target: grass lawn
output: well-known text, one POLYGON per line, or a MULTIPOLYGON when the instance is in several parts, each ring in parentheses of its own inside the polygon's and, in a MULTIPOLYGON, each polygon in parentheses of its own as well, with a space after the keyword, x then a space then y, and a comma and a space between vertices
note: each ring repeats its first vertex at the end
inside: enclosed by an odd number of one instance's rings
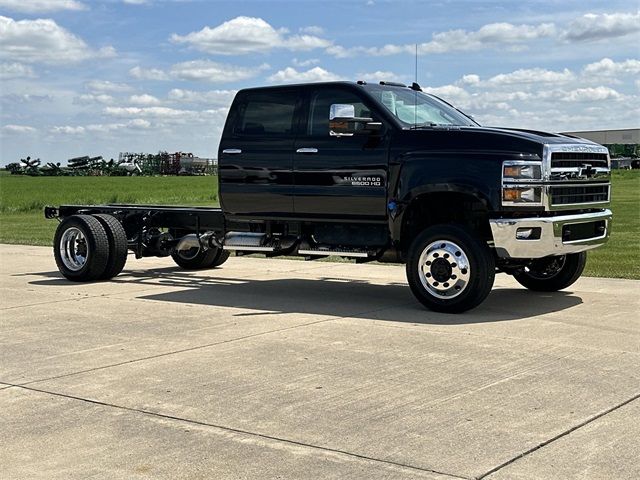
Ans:
MULTIPOLYGON (((51 245, 57 221, 44 219, 42 212, 44 205, 118 203, 140 203, 173 205, 199 205, 218 206, 217 177, 40 177, 10 176, 3 172, 0 176, 0 243, 39 245, 51 245)), ((613 172, 612 209, 614 213, 614 222, 610 242, 604 247, 590 252, 585 274, 590 276, 640 279, 640 171, 617 171, 613 172)))
POLYGON ((43 210, 45 205, 120 203, 138 203, 174 205, 218 206, 217 177, 210 176, 134 177, 33 177, 2 174, 0 178, 0 243, 39 245, 51 245, 54 232, 58 222, 44 219, 43 210))

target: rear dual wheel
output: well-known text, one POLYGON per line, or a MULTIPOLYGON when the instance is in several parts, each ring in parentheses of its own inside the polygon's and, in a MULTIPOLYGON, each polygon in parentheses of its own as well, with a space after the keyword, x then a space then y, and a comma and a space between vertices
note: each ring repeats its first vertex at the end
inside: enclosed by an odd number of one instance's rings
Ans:
POLYGON ((127 256, 127 237, 122 225, 114 216, 103 214, 96 215, 75 215, 65 218, 59 225, 54 236, 54 256, 58 267, 63 276, 72 281, 82 282, 109 279, 119 274, 125 265, 127 256))
POLYGON ((230 256, 230 252, 219 248, 211 248, 204 250, 198 247, 195 247, 187 250, 176 251, 171 255, 175 263, 182 268, 188 270, 194 270, 214 268, 223 264, 230 256))

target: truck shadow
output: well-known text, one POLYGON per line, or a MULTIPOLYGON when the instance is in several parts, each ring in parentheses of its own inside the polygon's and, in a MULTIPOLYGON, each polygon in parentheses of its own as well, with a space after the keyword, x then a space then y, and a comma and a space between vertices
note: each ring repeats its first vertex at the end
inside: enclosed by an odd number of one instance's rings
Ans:
MULTIPOLYGON (((228 278, 214 275, 224 270, 210 271, 204 274, 197 272, 186 272, 175 267, 147 270, 129 270, 110 282, 130 285, 137 284, 180 288, 168 292, 156 293, 142 292, 134 298, 145 300, 253 310, 236 314, 239 319, 268 314, 307 314, 423 324, 451 325, 495 322, 523 319, 569 309, 582 303, 582 298, 570 292, 541 293, 529 291, 523 288, 495 288, 484 303, 472 311, 456 315, 441 314, 427 310, 418 303, 405 283, 377 284, 364 280, 324 277, 318 279, 298 278, 256 279, 236 277, 228 278)), ((50 278, 28 282, 33 285, 60 286, 79 286, 60 277, 59 272, 45 272, 37 274, 50 278)))

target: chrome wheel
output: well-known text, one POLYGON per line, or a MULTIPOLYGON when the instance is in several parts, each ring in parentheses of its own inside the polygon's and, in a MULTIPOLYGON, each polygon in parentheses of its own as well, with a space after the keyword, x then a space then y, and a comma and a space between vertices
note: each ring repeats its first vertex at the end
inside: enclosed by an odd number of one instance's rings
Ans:
POLYGON ((79 229, 75 227, 71 227, 64 232, 59 245, 60 257, 65 267, 74 272, 82 269, 86 264, 89 251, 87 241, 83 232, 79 229))
POLYGON ((463 250, 456 244, 448 240, 438 240, 429 244, 423 251, 419 259, 418 268, 420 281, 427 292, 434 297, 442 299, 449 299, 457 297, 467 288, 471 275, 469 259, 463 250))

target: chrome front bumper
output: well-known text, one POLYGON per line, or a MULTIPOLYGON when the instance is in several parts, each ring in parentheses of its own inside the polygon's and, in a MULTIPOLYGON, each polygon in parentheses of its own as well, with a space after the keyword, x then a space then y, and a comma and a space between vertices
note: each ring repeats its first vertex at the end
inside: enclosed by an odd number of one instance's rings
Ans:
POLYGON ((491 219, 490 224, 494 241, 494 247, 499 257, 504 258, 539 258, 554 255, 561 255, 580 252, 601 246, 608 241, 612 217, 612 212, 608 209, 600 212, 572 215, 549 217, 515 218, 511 219, 491 219), (587 238, 582 238, 575 240, 565 240, 562 233, 566 233, 565 227, 575 225, 602 222, 605 229, 587 238), (522 232, 528 229, 534 229, 539 234, 539 238, 533 239, 519 239, 516 235, 518 231, 522 232))

